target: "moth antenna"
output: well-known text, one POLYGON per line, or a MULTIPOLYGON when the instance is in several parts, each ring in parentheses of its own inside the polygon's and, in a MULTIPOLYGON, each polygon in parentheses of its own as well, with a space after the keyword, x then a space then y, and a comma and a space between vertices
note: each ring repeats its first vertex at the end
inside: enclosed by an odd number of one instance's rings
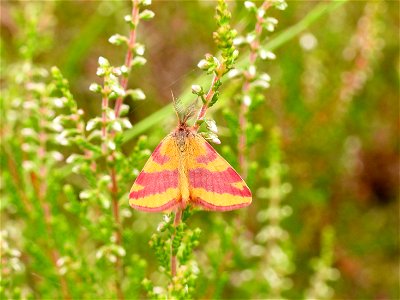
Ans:
POLYGON ((178 120, 180 119, 178 112, 177 103, 177 102, 174 96, 172 89, 171 88, 171 93, 173 104, 174 110, 177 116, 178 120))
POLYGON ((190 104, 185 111, 184 120, 184 122, 186 122, 195 114, 196 108, 198 105, 198 98, 196 98, 196 100, 190 104))
POLYGON ((173 103, 174 109, 176 114, 180 124, 181 123, 183 122, 182 110, 183 111, 181 103, 179 99, 175 98, 172 89, 171 92, 173 103))

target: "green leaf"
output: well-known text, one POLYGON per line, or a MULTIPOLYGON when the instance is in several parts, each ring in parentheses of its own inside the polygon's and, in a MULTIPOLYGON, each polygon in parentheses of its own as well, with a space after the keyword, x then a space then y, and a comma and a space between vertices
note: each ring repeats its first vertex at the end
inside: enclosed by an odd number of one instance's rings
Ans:
POLYGON ((213 96, 208 106, 209 108, 211 107, 218 101, 219 97, 219 91, 216 91, 213 96))

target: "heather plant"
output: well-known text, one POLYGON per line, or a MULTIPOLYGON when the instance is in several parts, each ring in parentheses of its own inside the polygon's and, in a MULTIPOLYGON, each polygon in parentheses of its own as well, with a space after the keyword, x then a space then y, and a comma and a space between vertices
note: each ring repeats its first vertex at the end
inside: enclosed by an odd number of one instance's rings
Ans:
MULTIPOLYGON (((162 233, 167 233, 167 235, 154 234, 151 241, 151 246, 155 251, 160 265, 160 270, 170 276, 170 283, 167 288, 158 287, 154 287, 150 280, 145 279, 143 283, 147 291, 150 298, 172 298, 185 299, 192 298, 195 290, 196 279, 199 272, 199 268, 196 261, 191 258, 193 250, 198 244, 201 231, 199 228, 192 230, 187 228, 186 221, 190 214, 190 206, 183 211, 180 207, 174 214, 164 215, 164 221, 158 225, 158 230, 162 233), (165 253, 170 253, 170 260, 165 253)), ((220 143, 217 134, 218 131, 214 120, 205 119, 206 111, 218 101, 219 94, 219 90, 222 84, 221 80, 226 73, 233 68, 234 63, 237 58, 238 53, 233 44, 233 39, 236 35, 236 31, 231 29, 229 22, 231 17, 226 2, 221 0, 217 4, 215 18, 217 22, 218 28, 213 35, 214 41, 220 51, 220 58, 207 53, 204 58, 198 63, 198 67, 207 73, 213 75, 211 84, 206 93, 201 85, 192 85, 192 93, 201 99, 202 104, 193 126, 194 130, 198 130, 201 125, 205 123, 208 131, 204 133, 204 137, 216 143, 220 143)))
POLYGON ((78 6, 73 2, 2 2, 1 47, 1 185, 1 229, 0 233, 1 263, 0 297, 6 299, 239 299, 273 299, 398 298, 396 223, 396 181, 398 137, 394 125, 398 120, 395 105, 398 72, 391 67, 399 48, 392 28, 398 17, 394 3, 361 3, 338 1, 317 4, 277 0, 234 2, 157 2, 134 0, 127 2, 89 2, 78 6), (195 112, 188 124, 215 145, 215 149, 245 178, 253 194, 252 206, 232 212, 211 212, 189 207, 174 212, 153 214, 134 210, 128 204, 129 190, 154 148, 177 121, 172 102, 179 110, 191 109, 195 112))
MULTIPOLYGON (((67 163, 71 164, 73 172, 83 177, 87 183, 85 188, 79 192, 79 199, 86 204, 81 207, 74 207, 91 237, 98 244, 93 263, 111 271, 114 288, 109 296, 116 295, 118 299, 124 299, 124 285, 125 273, 135 277, 135 274, 142 274, 144 265, 139 258, 132 256, 126 259, 126 247, 123 224, 124 220, 132 215, 129 210, 120 208, 121 199, 126 199, 126 190, 137 161, 146 156, 145 141, 139 141, 129 157, 122 152, 122 133, 124 129, 133 127, 126 116, 130 107, 123 103, 124 99, 129 98, 135 101, 145 100, 145 94, 140 88, 128 89, 128 78, 130 71, 144 65, 147 61, 143 56, 146 47, 137 41, 137 29, 140 21, 151 19, 154 15, 153 11, 144 8, 149 5, 150 1, 132 1, 132 13, 124 17, 130 28, 129 36, 115 34, 108 39, 110 43, 119 46, 124 45, 127 49, 124 64, 118 67, 112 66, 106 58, 99 57, 96 75, 102 78, 102 84, 92 83, 88 89, 101 95, 101 117, 95 117, 82 124, 77 122, 74 129, 69 136, 71 142, 81 149, 81 153, 72 154, 67 159, 67 163), (138 263, 134 270, 126 267, 127 262, 132 263, 138 263), (96 222, 92 222, 92 216, 99 216, 96 222)), ((106 296, 109 292, 104 287, 110 284, 111 279, 107 272, 97 274, 93 274, 95 282, 103 287, 103 291, 106 296)), ((63 190, 73 198, 72 186, 66 185, 63 190)))
MULTIPOLYGON (((271 78, 269 74, 258 70, 259 64, 256 59, 268 60, 275 59, 276 55, 267 48, 262 42, 263 36, 263 31, 273 32, 278 23, 277 19, 268 16, 268 9, 275 7, 283 11, 287 6, 286 1, 265 1, 258 7, 252 1, 246 1, 244 4, 249 13, 254 14, 254 29, 247 32, 245 36, 240 36, 235 39, 235 44, 249 48, 248 60, 238 69, 233 70, 230 74, 231 78, 239 77, 241 81, 241 88, 235 96, 235 100, 240 104, 239 112, 236 114, 226 109, 225 116, 230 123, 230 128, 233 133, 238 126, 241 132, 237 135, 236 150, 241 171, 242 177, 247 177, 249 165, 247 166, 249 149, 256 142, 263 127, 259 124, 253 124, 251 121, 251 112, 257 109, 261 103, 265 100, 263 91, 269 87, 271 78)), ((251 166, 252 174, 257 167, 254 164, 251 166)), ((249 178, 253 177, 251 173, 249 178)))
MULTIPOLYGON (((136 41, 136 29, 140 20, 152 18, 153 14, 150 10, 142 9, 148 2, 133 1, 132 15, 125 16, 125 20, 131 27, 130 37, 126 38, 121 35, 115 35, 110 38, 110 42, 117 45, 125 43, 128 49, 124 65, 120 67, 112 67, 106 58, 100 57, 97 75, 103 78, 103 85, 92 84, 89 89, 102 95, 102 117, 84 120, 83 110, 79 109, 69 89, 68 83, 57 68, 51 68, 52 80, 46 80, 47 71, 33 66, 31 62, 37 48, 27 49, 21 46, 21 52, 25 56, 24 75, 19 81, 26 90, 25 94, 21 95, 13 101, 14 110, 10 109, 7 116, 9 134, 21 127, 21 140, 17 141, 15 137, 6 135, 16 145, 3 144, 13 183, 23 201, 26 217, 38 226, 42 226, 45 230, 47 242, 43 241, 35 247, 26 244, 28 254, 36 258, 35 263, 44 263, 43 257, 49 256, 49 272, 54 274, 54 281, 58 279, 62 298, 76 298, 85 295, 101 295, 106 298, 115 295, 120 299, 124 299, 122 283, 123 274, 141 274, 140 265, 145 266, 136 256, 130 256, 129 261, 137 263, 133 273, 131 268, 125 268, 122 258, 127 254, 123 246, 122 225, 123 219, 130 216, 130 212, 120 211, 119 200, 125 192, 117 187, 124 184, 122 178, 128 179, 133 167, 141 155, 145 155, 144 140, 138 142, 131 159, 125 157, 121 150, 121 132, 123 128, 131 127, 129 120, 121 116, 127 113, 128 107, 122 103, 124 97, 128 96, 135 100, 144 100, 144 93, 139 89, 127 90, 127 82, 130 69, 144 64, 144 46, 136 41), (75 146, 83 152, 69 155, 65 160, 70 166, 60 165, 64 158, 62 153, 55 150, 55 146, 75 146), (78 249, 73 245, 86 236, 91 236, 88 244, 82 247, 89 249, 89 255, 78 255, 78 249), (80 280, 90 283, 90 288, 76 287, 71 292, 69 280, 80 280), (68 175, 83 183, 78 193, 72 184, 64 184, 64 180, 68 175), (15 163, 15 149, 20 142, 22 145, 21 150, 22 166, 15 163), (26 191, 18 189, 19 183, 27 175, 26 191), (107 272, 94 272, 97 266, 104 270, 111 269, 114 276, 108 276, 107 272), (78 226, 74 228, 65 219, 68 215, 76 221, 78 226), (24 117, 17 115, 22 112, 17 108, 20 104, 24 107, 24 117), (61 190, 68 201, 62 203, 61 190), (110 108, 111 100, 115 100, 115 108, 110 108), (83 232, 76 230, 80 227, 84 228, 83 232), (106 288, 113 282, 113 288, 106 288), (44 252, 40 252, 41 247, 45 247, 44 252), (64 240, 67 235, 70 239, 64 240)), ((55 297, 55 289, 33 291, 39 294, 55 297)), ((39 16, 34 15, 26 30, 31 31, 36 28, 30 24, 39 16)), ((37 38, 35 34, 30 32, 31 38, 37 38)))
POLYGON ((287 171, 287 165, 282 163, 282 154, 280 149, 281 135, 279 128, 271 129, 269 149, 269 167, 264 170, 264 176, 269 182, 268 186, 258 190, 258 196, 262 199, 268 199, 269 204, 267 208, 258 212, 257 217, 258 221, 263 225, 255 238, 256 242, 260 245, 265 245, 266 250, 265 255, 262 259, 261 275, 267 282, 266 288, 270 298, 282 298, 284 292, 292 287, 292 281, 289 276, 295 269, 293 258, 292 247, 290 237, 287 231, 282 227, 282 221, 292 213, 292 209, 290 205, 284 205, 282 201, 285 195, 290 192, 292 186, 288 183, 283 181, 284 175, 287 171))
POLYGON ((310 284, 309 288, 305 292, 304 299, 332 299, 334 295, 334 291, 330 285, 332 281, 336 281, 339 276, 338 269, 332 268, 333 260, 332 262, 333 254, 334 232, 332 228, 328 226, 323 229, 322 233, 321 242, 321 253, 319 257, 315 258, 311 261, 311 265, 314 271, 314 273, 310 279, 310 284))
POLYGON ((32 298, 40 289, 54 295, 53 285, 59 286, 62 295, 66 298, 71 296, 63 267, 61 262, 70 249, 68 243, 64 243, 58 237, 70 231, 70 226, 62 213, 62 208, 58 204, 58 198, 66 172, 61 167, 60 163, 63 159, 63 155, 58 149, 57 135, 60 128, 54 120, 55 115, 66 106, 73 104, 69 100, 56 97, 56 82, 48 79, 49 75, 47 70, 34 65, 33 61, 47 41, 49 26, 41 26, 42 32, 38 31, 40 8, 51 9, 51 5, 42 4, 39 6, 29 5, 16 16, 20 18, 23 29, 20 35, 20 61, 11 66, 8 75, 8 88, 2 92, 2 176, 3 188, 7 187, 8 192, 2 195, 3 210, 9 213, 4 217, 10 221, 2 230, 2 249, 5 254, 2 258, 2 283, 1 296, 8 298, 32 298), (48 275, 52 285, 44 285, 41 280, 29 285, 25 282, 34 281, 34 270, 40 267, 48 275), (20 230, 11 229, 17 224, 26 240, 19 240, 20 230), (25 221, 23 225, 19 219, 14 220, 13 215, 21 215, 25 221), (28 224, 34 224, 40 235, 30 229, 28 224), (45 38, 37 43, 40 33, 45 38), (28 256, 33 260, 28 262, 28 256))

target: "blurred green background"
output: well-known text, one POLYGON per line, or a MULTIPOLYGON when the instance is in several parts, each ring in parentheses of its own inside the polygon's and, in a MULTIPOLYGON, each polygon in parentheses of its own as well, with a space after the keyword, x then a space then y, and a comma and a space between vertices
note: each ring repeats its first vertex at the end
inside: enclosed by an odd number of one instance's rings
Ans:
MULTIPOLYGON (((286 294, 288 298, 299 298, 311 275, 310 259, 319 255, 321 244, 321 229, 330 224, 335 232, 333 267, 340 271, 340 277, 333 284, 336 299, 399 299, 399 48, 399 1, 349 1, 326 13, 274 50, 277 59, 258 65, 272 76, 271 87, 265 92, 266 102, 252 115, 253 121, 261 123, 264 129, 263 135, 251 152, 251 160, 259 163, 260 171, 268 165, 267 150, 271 127, 280 127, 282 158, 287 170, 284 180, 290 183, 291 191, 284 201, 294 211, 282 225, 290 234, 293 259, 296 269, 292 274, 293 286, 286 294)), ((96 76, 97 60, 100 55, 106 57, 115 65, 122 64, 125 50, 111 45, 106 41, 112 34, 129 32, 122 16, 130 12, 130 1, 62 1, 29 3, 22 1, 1 1, 1 26, 2 88, 7 88, 6 72, 20 60, 17 49, 25 43, 21 30, 24 19, 34 9, 40 9, 38 54, 33 63, 45 67, 58 66, 70 83, 72 93, 88 119, 101 113, 100 98, 88 90, 90 83, 99 81, 96 76)), ((171 91, 179 98, 191 97, 187 92, 190 86, 199 82, 203 73, 195 67, 205 53, 216 53, 212 37, 215 26, 214 15, 215 1, 155 1, 150 8, 157 14, 151 22, 141 23, 139 29, 139 40, 146 45, 147 64, 129 77, 130 87, 140 87, 146 94, 147 100, 139 102, 128 102, 131 108, 129 117, 133 125, 139 122, 151 122, 153 114, 171 102, 171 91)), ((272 42, 276 36, 300 22, 321 3, 317 1, 289 1, 286 11, 271 10, 267 13, 279 20, 277 31, 267 37, 272 42)), ((145 220, 146 224, 141 230, 137 249, 126 249, 128 253, 138 253, 155 269, 154 256, 149 250, 146 242, 154 231, 161 216, 134 212, 124 229, 134 231, 138 221, 145 220)), ((173 109, 169 109, 160 121, 144 131, 138 132, 125 144, 127 153, 133 147, 139 134, 147 134, 151 150, 175 125, 173 109)), ((261 227, 252 216, 269 205, 262 195, 262 187, 267 184, 261 175, 255 178, 251 188, 255 196, 252 206, 247 210, 246 227, 255 234, 261 227)), ((208 111, 220 127, 222 145, 229 145, 230 134, 221 112, 229 105, 233 89, 222 87, 220 103, 208 111)), ((259 278, 238 286, 227 283, 222 289, 221 298, 253 298, 263 281, 259 278)), ((232 26, 239 31, 246 28, 246 13, 241 2, 229 2, 232 15, 232 26)), ((204 231, 199 249, 200 255, 207 245, 208 225, 211 213, 200 212, 192 220, 204 231)), ((20 216, 2 204, 2 230, 7 230, 9 222, 14 223, 20 216)), ((228 223, 232 223, 233 213, 227 213, 223 217, 228 223)), ((203 278, 202 285, 207 287, 213 284, 203 278)), ((222 146, 215 146, 218 152, 222 152, 222 146)), ((255 262, 250 268, 261 268, 255 262)), ((199 291, 196 297, 207 297, 199 291)), ((2 185, 2 191, 7 192, 7 186, 2 185)), ((49 280, 49 289, 55 288, 49 280)), ((17 234, 20 239, 27 238, 17 234)))

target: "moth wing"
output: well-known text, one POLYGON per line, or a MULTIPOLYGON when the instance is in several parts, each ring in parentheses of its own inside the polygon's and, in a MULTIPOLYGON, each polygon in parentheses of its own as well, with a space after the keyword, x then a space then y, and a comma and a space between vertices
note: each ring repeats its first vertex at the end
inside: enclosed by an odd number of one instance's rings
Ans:
POLYGON ((233 169, 227 161, 221 157, 205 139, 198 134, 193 137, 189 138, 189 147, 190 151, 188 167, 188 174, 190 189, 190 196, 191 202, 208 210, 224 211, 233 210, 250 205, 252 198, 251 192, 247 185, 237 172, 233 169))
POLYGON ((178 171, 179 155, 178 149, 174 139, 170 134, 163 139, 153 152, 135 181, 130 191, 129 198, 129 203, 131 207, 139 210, 151 212, 161 212, 170 209, 176 205, 180 196, 178 179, 179 177, 178 171))

